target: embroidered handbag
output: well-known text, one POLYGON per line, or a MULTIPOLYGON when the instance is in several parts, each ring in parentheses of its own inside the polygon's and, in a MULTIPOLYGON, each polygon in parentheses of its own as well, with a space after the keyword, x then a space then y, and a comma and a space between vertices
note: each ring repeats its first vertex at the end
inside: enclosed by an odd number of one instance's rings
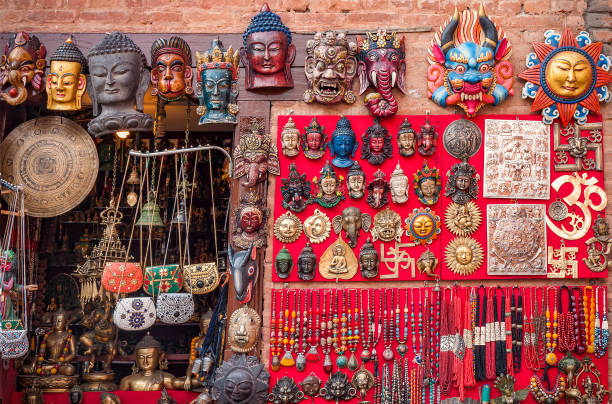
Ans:
POLYGON ((7 320, 2 321, 0 333, 0 355, 2 359, 11 359, 23 357, 29 352, 29 345, 27 335, 27 331, 23 329, 22 324, 20 320, 7 320))
POLYGON ((113 316, 114 323, 121 329, 127 331, 138 331, 148 329, 154 324, 156 317, 156 310, 152 297, 133 297, 131 298, 122 298, 117 302, 113 316))
POLYGON ((148 295, 157 296, 163 293, 175 293, 181 290, 183 282, 182 274, 178 265, 164 265, 160 266, 149 266, 145 268, 144 290, 148 295))
POLYGON ((214 291, 219 284, 220 279, 216 263, 212 262, 207 263, 195 264, 185 266, 183 271, 184 279, 184 287, 186 291, 197 295, 206 294, 214 291))
POLYGON ((179 324, 188 321, 194 312, 194 303, 192 294, 188 293, 161 293, 157 299, 157 316, 162 322, 170 324, 179 324))
POLYGON ((137 291, 142 286, 143 280, 142 270, 139 263, 127 262, 107 262, 104 268, 101 282, 104 288, 109 291, 115 293, 129 293, 137 291))

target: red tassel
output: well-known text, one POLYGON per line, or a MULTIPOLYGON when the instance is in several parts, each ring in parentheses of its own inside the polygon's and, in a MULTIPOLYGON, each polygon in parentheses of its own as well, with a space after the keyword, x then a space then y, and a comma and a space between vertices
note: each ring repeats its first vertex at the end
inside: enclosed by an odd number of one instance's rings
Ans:
POLYGON ((474 373, 474 365, 473 348, 474 338, 472 323, 471 308, 471 304, 470 300, 466 298, 465 305, 465 309, 463 321, 464 336, 466 345, 466 350, 463 362, 464 386, 467 388, 474 387, 476 384, 474 373))
POLYGON ((487 300, 486 327, 487 327, 486 354, 487 361, 486 362, 486 375, 487 379, 493 380, 496 378, 495 365, 495 331, 493 311, 493 295, 490 288, 487 300))

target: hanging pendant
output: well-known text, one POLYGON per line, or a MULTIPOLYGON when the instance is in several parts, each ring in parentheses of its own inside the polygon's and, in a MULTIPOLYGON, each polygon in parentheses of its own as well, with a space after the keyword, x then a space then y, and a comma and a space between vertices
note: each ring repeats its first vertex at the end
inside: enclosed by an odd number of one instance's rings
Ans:
POLYGON ((306 354, 306 359, 308 362, 312 362, 314 363, 319 361, 320 360, 320 356, 317 347, 317 345, 311 345, 307 353, 306 354))
POLYGON ((325 372, 329 374, 331 374, 332 370, 333 370, 333 366, 329 353, 326 353, 324 358, 324 362, 323 367, 325 372))
POLYGON ((369 361, 370 359, 371 353, 369 350, 365 349, 361 352, 360 356, 363 362, 365 363, 369 361))
POLYGON ((421 354, 416 354, 413 360, 413 363, 421 365, 420 364, 422 363, 422 359, 421 354))
POLYGON ((295 363, 296 367, 296 369, 301 372, 305 370, 306 366, 306 357, 302 352, 298 353, 295 363))
POLYGON ((403 358, 404 356, 407 352, 408 348, 406 344, 404 343, 400 343, 396 348, 399 355, 403 358))
POLYGON ((393 359, 394 355, 392 350, 390 349, 392 348, 386 348, 383 352, 383 358, 387 361, 389 361, 393 359))
POLYGON ((352 353, 348 361, 348 362, 347 366, 349 370, 353 372, 357 370, 359 366, 359 363, 354 353, 352 353))
POLYGON ((568 215, 569 211, 567 205, 558 198, 558 199, 549 205, 548 210, 549 215, 553 220, 558 221, 562 221, 566 219, 568 215))
POLYGON ((340 354, 336 359, 336 364, 338 368, 342 369, 347 367, 348 360, 344 354, 340 354))
POLYGON ((280 363, 282 366, 289 367, 293 366, 295 363, 295 361, 292 355, 291 351, 286 351, 280 363))
POLYGON ((280 368, 281 364, 280 359, 278 355, 274 355, 272 358, 271 363, 271 369, 274 371, 278 371, 280 368))

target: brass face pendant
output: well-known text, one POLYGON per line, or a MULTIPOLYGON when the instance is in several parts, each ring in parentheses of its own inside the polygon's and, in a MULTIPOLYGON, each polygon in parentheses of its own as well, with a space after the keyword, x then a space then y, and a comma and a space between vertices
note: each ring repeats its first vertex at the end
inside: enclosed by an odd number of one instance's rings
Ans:
POLYGON ((437 238, 441 231, 440 224, 440 219, 431 208, 415 208, 405 220, 406 235, 410 238, 411 241, 420 243, 421 245, 430 244, 437 238))
POLYGON ((479 242, 472 238, 466 237, 459 237, 454 239, 446 246, 445 253, 445 262, 447 267, 454 273, 461 275, 469 275, 473 273, 479 268, 483 261, 484 257, 484 253, 482 247, 479 242))
POLYGON ((361 399, 365 399, 366 394, 373 386, 374 388, 375 380, 373 374, 362 365, 358 371, 354 373, 351 381, 353 385, 358 391, 361 397, 361 399))
POLYGON ((258 341, 259 330, 261 323, 261 319, 258 313, 250 307, 244 306, 234 311, 230 317, 228 329, 228 340, 231 350, 237 353, 245 353, 251 351, 258 341))
POLYGON ((418 259, 416 265, 420 272, 432 277, 439 277, 435 273, 435 269, 437 266, 439 261, 435 256, 430 250, 425 250, 418 259))
POLYGON ((358 262, 356 257, 349 245, 340 238, 339 238, 328 247, 321 257, 319 267, 320 274, 326 279, 351 279, 356 274, 358 267, 358 262))
POLYGON ((315 209, 313 215, 304 220, 303 230, 306 235, 309 239, 311 243, 316 244, 321 243, 329 237, 331 230, 331 223, 328 217, 322 212, 318 209, 315 209))
POLYGON ((285 125, 282 130, 281 135, 281 140, 282 152, 284 156, 290 157, 294 157, 299 154, 300 148, 300 133, 291 117, 290 117, 285 125))
POLYGON ((455 235, 460 236, 469 236, 475 232, 481 224, 482 218, 480 208, 473 202, 471 201, 464 205, 461 205, 454 202, 448 205, 445 214, 445 224, 449 231, 455 235))
POLYGON ((302 224, 298 217, 291 212, 287 211, 276 219, 274 226, 274 234, 278 241, 282 243, 291 243, 297 240, 300 236, 302 232, 302 224))
POLYGON ((373 241, 377 241, 379 239, 385 241, 391 241, 394 239, 400 243, 403 234, 401 218, 399 214, 392 210, 387 205, 386 209, 378 213, 374 216, 374 220, 371 232, 373 241))

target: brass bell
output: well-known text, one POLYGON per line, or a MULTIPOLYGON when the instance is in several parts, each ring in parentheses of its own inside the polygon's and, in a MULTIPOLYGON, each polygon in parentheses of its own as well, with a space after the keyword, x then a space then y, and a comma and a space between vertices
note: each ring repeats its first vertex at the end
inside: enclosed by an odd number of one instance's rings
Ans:
POLYGON ((185 224, 186 222, 186 218, 184 204, 182 201, 179 205, 179 209, 176 215, 172 220, 171 223, 176 224, 185 224))
POLYGON ((135 166, 132 170, 126 182, 131 185, 137 185, 139 184, 139 180, 138 173, 135 166))
POLYGON ((138 226, 164 226, 163 222, 160 215, 160 210, 156 203, 155 203, 153 199, 149 198, 148 202, 143 206, 141 215, 136 224, 138 226))

